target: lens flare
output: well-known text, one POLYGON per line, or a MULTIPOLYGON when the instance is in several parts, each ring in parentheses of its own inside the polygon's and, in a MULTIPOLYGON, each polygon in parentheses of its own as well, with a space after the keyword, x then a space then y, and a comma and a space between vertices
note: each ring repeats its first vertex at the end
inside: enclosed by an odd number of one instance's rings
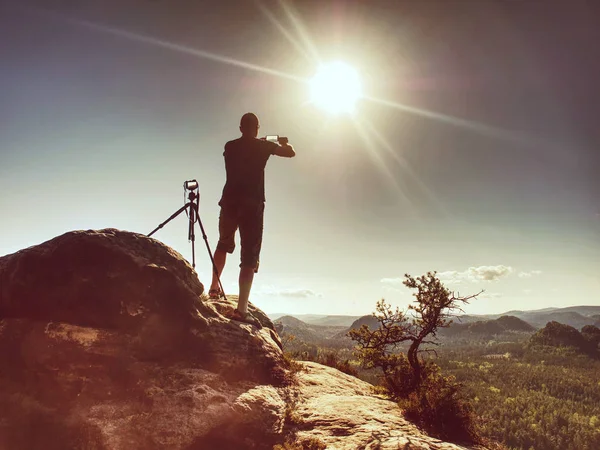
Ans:
POLYGON ((310 98, 312 103, 332 114, 349 113, 354 112, 356 103, 362 94, 362 88, 358 72, 352 67, 345 63, 340 61, 335 61, 320 66, 317 72, 310 82, 310 98))

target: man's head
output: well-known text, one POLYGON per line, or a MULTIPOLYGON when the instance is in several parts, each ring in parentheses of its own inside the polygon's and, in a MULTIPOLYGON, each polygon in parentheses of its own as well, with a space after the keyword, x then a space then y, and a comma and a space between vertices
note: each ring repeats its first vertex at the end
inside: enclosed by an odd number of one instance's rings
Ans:
POLYGON ((257 137, 260 126, 258 117, 253 113, 247 113, 242 116, 240 123, 240 130, 244 136, 253 137, 257 137))

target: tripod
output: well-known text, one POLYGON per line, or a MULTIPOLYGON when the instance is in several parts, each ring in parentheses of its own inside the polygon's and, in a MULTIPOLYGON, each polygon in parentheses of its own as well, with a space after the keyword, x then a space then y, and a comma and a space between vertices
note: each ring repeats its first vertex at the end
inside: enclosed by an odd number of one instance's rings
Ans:
POLYGON ((199 213, 199 185, 196 179, 184 182, 184 197, 186 191, 189 191, 187 198, 188 202, 174 213, 166 220, 160 224, 151 232, 146 236, 150 237, 165 225, 185 210, 188 216, 188 239, 191 243, 192 247, 192 266, 195 270, 195 237, 194 224, 198 222, 212 265, 213 271, 217 278, 221 292, 223 293, 223 297, 227 300, 215 262, 210 247, 199 213))

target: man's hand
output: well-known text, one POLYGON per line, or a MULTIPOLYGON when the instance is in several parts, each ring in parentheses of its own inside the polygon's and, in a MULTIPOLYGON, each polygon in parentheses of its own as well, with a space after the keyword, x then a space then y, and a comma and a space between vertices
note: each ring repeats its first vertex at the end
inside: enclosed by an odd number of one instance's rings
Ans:
POLYGON ((275 149, 274 155, 280 156, 283 157, 290 157, 288 158, 294 157, 296 153, 295 153, 294 149, 288 142, 288 138, 279 138, 280 147, 279 145, 279 147, 275 149))

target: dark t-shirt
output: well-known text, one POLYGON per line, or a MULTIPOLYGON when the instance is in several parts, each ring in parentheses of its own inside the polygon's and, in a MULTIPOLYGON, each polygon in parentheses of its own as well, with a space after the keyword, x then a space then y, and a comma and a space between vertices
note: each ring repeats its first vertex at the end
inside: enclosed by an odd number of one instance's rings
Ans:
POLYGON ((226 143, 224 154, 227 180, 219 204, 245 202, 259 203, 265 201, 264 182, 264 169, 269 158, 279 146, 275 143, 255 138, 242 137, 226 143))

